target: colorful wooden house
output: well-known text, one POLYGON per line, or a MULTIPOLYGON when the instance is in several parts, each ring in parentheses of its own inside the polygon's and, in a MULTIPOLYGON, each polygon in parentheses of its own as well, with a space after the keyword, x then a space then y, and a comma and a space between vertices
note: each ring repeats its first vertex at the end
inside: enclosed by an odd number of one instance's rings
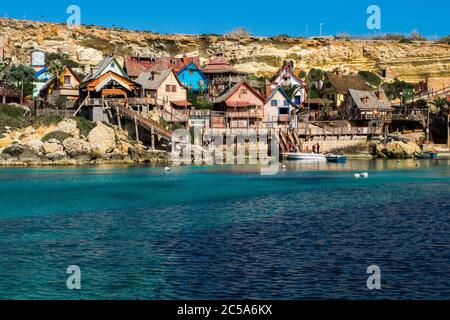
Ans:
POLYGON ((186 107, 190 105, 187 101, 187 89, 180 81, 173 70, 170 69, 158 72, 152 71, 143 73, 137 78, 136 82, 141 85, 142 89, 141 97, 146 97, 151 104, 160 105, 165 105, 169 104, 186 107))
POLYGON ((209 80, 198 67, 195 63, 192 62, 187 65, 178 71, 177 75, 182 84, 190 90, 194 92, 202 92, 200 93, 206 92, 209 85, 209 80))
POLYGON ((110 101, 115 101, 121 104, 125 104, 128 99, 134 97, 138 97, 141 90, 141 86, 129 78, 122 68, 118 63, 114 57, 106 57, 95 67, 91 69, 90 74, 84 78, 80 86, 80 96, 82 101, 86 100, 85 106, 89 113, 88 117, 95 121, 104 120, 108 120, 105 105, 110 101))
POLYGON ((191 63, 193 63, 198 66, 200 63, 200 57, 196 56, 192 57, 163 57, 141 56, 125 56, 124 69, 130 78, 134 80, 138 78, 143 72, 155 71, 155 72, 173 69, 176 73, 191 63))
POLYGON ((363 77, 356 75, 344 75, 342 71, 338 70, 334 72, 326 72, 324 81, 323 85, 320 91, 321 98, 326 98, 333 101, 334 107, 338 108, 342 107, 345 103, 349 90, 370 91, 371 87, 367 84, 363 77))
POLYGON ((114 57, 106 57, 95 67, 91 68, 91 71, 89 75, 83 79, 80 88, 84 96, 88 96, 89 98, 114 97, 119 97, 124 98, 136 96, 139 94, 140 86, 135 82, 131 80, 118 63, 114 57))
POLYGON ((40 94, 41 89, 42 89, 47 82, 52 76, 49 71, 48 67, 44 67, 34 73, 33 80, 33 91, 32 95, 33 99, 38 97, 40 94))
POLYGON ((346 108, 345 113, 348 115, 349 119, 356 118, 354 119, 369 120, 367 121, 374 120, 383 119, 393 111, 391 103, 387 98, 385 93, 383 89, 376 91, 365 91, 359 90, 349 89, 347 96, 346 103, 346 108))
POLYGON ((233 85, 242 81, 245 77, 246 73, 238 71, 226 60, 223 53, 219 52, 207 63, 203 70, 203 72, 210 81, 210 95, 216 96, 230 89, 233 85))
POLYGON ((291 100, 281 86, 276 88, 275 88, 267 98, 264 107, 264 115, 263 122, 266 127, 288 127, 294 122, 295 118, 295 111, 297 107, 291 100))
POLYGON ((43 99, 45 104, 54 105, 58 105, 59 107, 72 108, 75 104, 79 97, 79 90, 80 80, 76 73, 68 66, 66 66, 58 79, 56 76, 52 76, 42 87, 39 92, 39 96, 43 99))
POLYGON ((214 111, 211 117, 211 126, 218 128, 238 128, 261 127, 263 119, 265 99, 251 86, 245 81, 241 81, 233 86, 230 90, 213 100, 214 106, 214 111))
POLYGON ((283 66, 274 76, 271 81, 271 87, 273 90, 281 86, 296 86, 297 88, 292 102, 297 106, 301 105, 305 102, 307 94, 307 86, 305 82, 294 74, 293 69, 293 65, 285 62, 283 66))

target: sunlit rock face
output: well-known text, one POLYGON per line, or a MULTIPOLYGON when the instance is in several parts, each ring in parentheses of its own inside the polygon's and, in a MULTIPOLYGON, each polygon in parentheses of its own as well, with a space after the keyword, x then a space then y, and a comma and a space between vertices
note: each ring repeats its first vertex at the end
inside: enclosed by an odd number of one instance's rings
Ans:
POLYGON ((92 26, 69 27, 63 24, 44 23, 6 19, 0 19, 0 46, 4 47, 5 57, 9 57, 15 62, 30 63, 30 50, 38 48, 48 52, 56 52, 58 49, 66 53, 73 59, 86 66, 98 63, 104 54, 115 54, 121 63, 124 55, 134 54, 159 56, 166 55, 199 55, 203 64, 215 52, 222 51, 230 62, 239 70, 260 75, 271 75, 278 69, 283 60, 293 60, 297 70, 308 70, 315 67, 330 70, 339 67, 344 71, 352 73, 362 70, 375 71, 381 73, 385 70, 388 79, 398 78, 408 81, 417 81, 427 78, 450 77, 450 45, 426 41, 409 44, 402 44, 396 41, 352 40, 307 40, 298 38, 276 37, 269 38, 261 37, 229 37, 213 35, 164 35, 147 32, 105 28, 92 26))

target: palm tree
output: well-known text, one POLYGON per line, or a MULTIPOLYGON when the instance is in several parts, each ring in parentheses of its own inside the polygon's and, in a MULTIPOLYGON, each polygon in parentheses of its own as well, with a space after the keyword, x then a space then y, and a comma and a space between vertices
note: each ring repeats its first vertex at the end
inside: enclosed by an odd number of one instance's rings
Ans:
POLYGON ((447 99, 443 97, 437 97, 430 103, 436 108, 435 113, 440 115, 442 116, 446 114, 446 112, 448 116, 448 106, 447 99))
POLYGON ((447 139, 447 145, 450 145, 450 129, 449 124, 450 126, 449 111, 449 104, 446 98, 442 97, 436 97, 433 102, 430 103, 436 108, 435 113, 440 116, 446 118, 447 139))
POLYGON ((61 79, 60 79, 64 71, 64 65, 57 59, 53 60, 52 60, 49 65, 49 70, 52 75, 55 76, 56 80, 55 85, 57 89, 61 84, 61 79))
POLYGON ((294 102, 295 97, 297 93, 300 89, 300 86, 293 84, 287 84, 289 85, 284 85, 283 88, 284 91, 287 96, 291 101, 292 102, 294 102))

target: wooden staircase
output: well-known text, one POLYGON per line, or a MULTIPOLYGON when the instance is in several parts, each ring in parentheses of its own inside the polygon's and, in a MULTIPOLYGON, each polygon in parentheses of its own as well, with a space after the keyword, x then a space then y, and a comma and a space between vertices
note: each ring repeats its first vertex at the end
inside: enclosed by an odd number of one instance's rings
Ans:
POLYGON ((114 109, 119 117, 120 116, 129 119, 127 120, 133 121, 136 125, 157 135, 171 142, 172 136, 172 132, 161 125, 157 122, 152 120, 145 117, 139 113, 133 110, 126 105, 116 104, 118 105, 111 106, 113 111, 114 109))
POLYGON ((289 146, 295 146, 297 145, 300 149, 301 143, 298 133, 295 129, 280 129, 279 134, 280 138, 279 143, 280 147, 280 151, 283 153, 289 152, 292 150, 289 150, 289 146))

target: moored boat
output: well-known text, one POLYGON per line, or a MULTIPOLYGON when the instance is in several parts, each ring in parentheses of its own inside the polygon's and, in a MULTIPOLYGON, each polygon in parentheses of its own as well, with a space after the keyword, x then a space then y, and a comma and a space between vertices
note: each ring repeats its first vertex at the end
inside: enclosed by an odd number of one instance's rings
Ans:
POLYGON ((347 157, 343 155, 326 154, 326 159, 328 162, 339 163, 346 163, 347 161, 347 157))
POLYGON ((438 155, 438 153, 436 152, 429 152, 425 153, 415 154, 415 158, 418 159, 437 159, 438 155))
POLYGON ((285 159, 289 160, 306 161, 326 161, 326 159, 325 155, 312 153, 285 153, 283 154, 285 158, 285 159))

